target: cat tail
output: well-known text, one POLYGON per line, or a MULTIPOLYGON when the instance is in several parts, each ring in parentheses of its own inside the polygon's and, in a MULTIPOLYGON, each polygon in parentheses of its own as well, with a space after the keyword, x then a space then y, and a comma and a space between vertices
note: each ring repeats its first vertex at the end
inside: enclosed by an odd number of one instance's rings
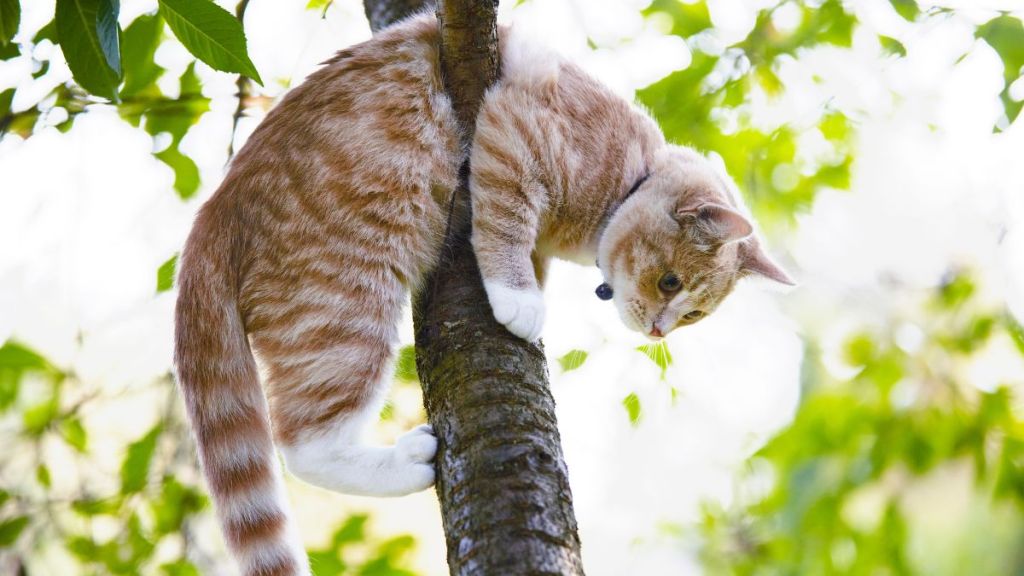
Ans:
POLYGON ((308 560, 299 539, 285 493, 281 468, 274 451, 267 403, 258 378, 258 370, 249 347, 238 306, 240 248, 236 244, 241 235, 231 220, 215 218, 209 205, 201 211, 181 257, 178 281, 179 292, 175 314, 175 359, 178 381, 197 444, 201 464, 228 547, 245 576, 293 576, 309 574, 308 560))

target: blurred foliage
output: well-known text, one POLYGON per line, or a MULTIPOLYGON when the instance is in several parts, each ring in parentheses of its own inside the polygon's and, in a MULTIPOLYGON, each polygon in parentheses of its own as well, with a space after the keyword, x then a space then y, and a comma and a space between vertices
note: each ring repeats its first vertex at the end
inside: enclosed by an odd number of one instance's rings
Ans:
MULTIPOLYGON (((21 344, 9 341, 0 348, 0 426, 6 447, 0 453, 0 574, 54 573, 62 569, 74 574, 158 574, 166 576, 195 575, 211 572, 221 560, 221 549, 200 538, 200 524, 212 524, 212 513, 173 382, 169 375, 152 384, 114 392, 88 386, 21 344), (158 397, 153 424, 136 438, 120 445, 104 428, 99 449, 92 446, 99 412, 134 396, 133 405, 158 397), (119 464, 112 468, 101 462, 111 453, 120 453, 119 464)), ((365 531, 366 515, 352 515, 336 530, 330 547, 312 552, 316 575, 410 576, 408 555, 416 544, 409 535, 380 540, 365 531)))
MULTIPOLYGON (((1010 339, 1024 356, 1024 331, 1005 309, 985 309, 969 272, 955 273, 916 310, 891 314, 881 329, 871 325, 848 340, 845 360, 857 375, 845 380, 831 376, 824 366, 820 346, 807 334, 803 397, 794 421, 753 457, 736 503, 730 506, 708 504, 700 526, 701 560, 711 574, 1024 574, 1024 421, 1020 416, 1021 406, 1008 382, 989 391, 972 387, 963 369, 995 339, 1010 339), (953 486, 929 506, 942 505, 941 498, 967 498, 972 524, 953 530, 955 540, 920 545, 935 532, 915 494, 936 477, 948 484, 965 468, 968 486, 953 486), (921 343, 900 342, 907 330, 920 334, 921 343)), ((691 65, 638 92, 640 101, 649 107, 670 139, 720 154, 756 214, 771 232, 787 228, 821 188, 848 189, 855 150, 856 112, 839 109, 830 101, 823 103, 814 123, 765 125, 751 115, 753 101, 783 97, 788 89, 779 77, 780 66, 818 47, 850 47, 858 21, 849 4, 835 0, 775 2, 759 12, 747 37, 722 47, 704 1, 654 0, 645 14, 671 24, 671 32, 686 39, 692 53, 691 65), (814 158, 800 150, 803 135, 818 134, 832 147, 828 154, 814 158), (796 24, 782 29, 773 16, 782 7, 799 12, 796 24)), ((976 36, 995 51, 1004 63, 1004 127, 1016 119, 1023 104, 1008 95, 1024 68, 1024 29, 1019 18, 999 13, 976 29, 976 36)), ((891 8, 906 21, 925 26, 930 18, 955 14, 947 8, 922 11, 914 0, 890 0, 891 8)), ((881 50, 892 57, 906 57, 907 49, 898 38, 878 36, 881 50)), ((639 402, 634 393, 622 401, 634 425, 640 418, 639 402)), ((651 345, 640 350, 659 363, 651 345)))
POLYGON ((911 316, 926 323, 918 326, 894 317, 881 329, 854 334, 845 344, 845 362, 857 372, 850 379, 829 378, 823 366, 811 371, 821 377, 809 384, 794 422, 757 453, 748 479, 752 485, 773 476, 772 489, 729 511, 709 506, 703 523, 705 539, 704 559, 715 574, 1019 574, 1024 572, 1024 556, 1016 552, 1024 537, 1024 420, 1008 382, 989 391, 976 389, 961 366, 995 339, 1010 339, 1024 356, 1020 325, 1002 309, 987 309, 977 301, 971 276, 961 272, 950 279, 911 316), (927 556, 913 551, 914 532, 928 533, 929 507, 964 499, 982 515, 978 525, 953 530, 959 539, 943 547, 929 546, 927 556), (914 494, 927 489, 929 479, 943 480, 950 484, 925 505, 914 494), (970 486, 959 486, 954 482, 962 470, 970 486), (976 539, 985 545, 975 551, 976 539))
MULTIPOLYGON (((780 98, 787 90, 778 73, 783 65, 818 47, 850 48, 858 21, 850 5, 839 0, 781 0, 759 11, 751 31, 742 39, 724 47, 712 23, 706 1, 654 0, 643 13, 669 23, 671 33, 685 38, 693 56, 690 65, 639 91, 637 99, 653 113, 669 139, 720 155, 761 222, 770 230, 792 224, 794 217, 810 206, 819 188, 845 189, 849 187, 855 132, 854 112, 838 109, 830 100, 822 103, 814 122, 765 125, 751 113, 754 100, 780 98), (812 155, 801 145, 806 136, 821 136, 830 146, 829 152, 812 155), (784 8, 798 12, 795 25, 782 27, 775 15, 784 8)), ((977 29, 977 36, 995 49, 1005 66, 1002 100, 1008 123, 1015 121, 1023 103, 1010 98, 1009 87, 1021 74, 1024 63, 1024 30, 1019 19, 1009 15, 998 15, 977 29)), ((935 9, 935 15, 923 14, 914 0, 891 0, 892 7, 905 19, 913 22, 951 13, 949 9, 935 9)), ((878 35, 883 52, 899 57, 907 55, 905 45, 896 38, 878 35)))
MULTIPOLYGON (((701 558, 709 572, 727 574, 1024 574, 1024 429, 1010 384, 985 391, 971 387, 960 369, 994 340, 1009 338, 1024 355, 1024 330, 1004 310, 984 308, 969 273, 957 273, 912 314, 893 315, 882 328, 868 327, 847 341, 845 359, 856 375, 838 379, 825 368, 820 345, 808 337, 803 399, 793 422, 750 460, 747 493, 726 508, 708 505, 701 525, 701 558), (953 477, 966 468, 973 515, 962 540, 923 555, 914 544, 929 533, 913 495, 932 478, 953 477), (923 335, 914 348, 899 339, 911 316, 923 335)), ((88 386, 26 347, 9 341, 0 348, 0 427, 6 447, 0 454, 0 569, 19 573, 56 556, 75 574, 200 574, 216 563, 221 550, 197 535, 212 516, 170 378, 116 393, 88 386), (119 462, 111 467, 97 462, 98 444, 117 442, 98 434, 95 414, 126 395, 153 393, 160 398, 150 425, 119 445, 119 462)), ((637 93, 638 99, 654 113, 669 139, 719 154, 768 231, 786 230, 823 188, 848 189, 856 150, 857 113, 825 100, 809 121, 768 123, 752 114, 754 103, 787 95, 781 68, 816 48, 848 49, 860 24, 852 2, 837 0, 784 0, 762 4, 747 35, 727 45, 723 43, 705 1, 653 0, 643 13, 688 42, 692 63, 637 93), (827 142, 826 152, 811 154, 803 145, 808 138, 827 142), (796 21, 781 25, 780 10, 796 11, 796 21)), ((80 114, 112 104, 124 120, 153 138, 154 156, 174 172, 174 191, 183 201, 195 197, 201 185, 197 164, 180 149, 189 131, 212 106, 199 81, 196 63, 261 80, 248 56, 241 21, 209 0, 159 0, 158 9, 119 28, 119 0, 58 0, 53 20, 37 31, 24 29, 18 0, 0 0, 0 61, 30 61, 34 83, 54 87, 31 102, 15 101, 24 87, 0 89, 0 137, 28 137, 45 130, 69 131, 80 114), (198 59, 174 77, 154 60, 159 45, 176 41, 198 59), (53 82, 53 61, 66 57, 74 80, 53 82)), ((412 540, 408 535, 379 540, 366 532, 367 516, 353 515, 337 528, 329 545, 310 553, 316 575, 406 575, 412 540)), ((1009 95, 1024 66, 1024 27, 1016 16, 995 13, 975 30, 978 45, 993 50, 1003 63, 1001 129, 1018 119, 1023 103, 1009 95)), ((915 28, 956 12, 942 8, 921 9, 915 0, 888 0, 892 11, 915 28)), ((395 366, 398 382, 416 382, 415 352, 409 347, 401 349, 395 366)), ((877 36, 880 51, 893 59, 907 56, 907 37, 877 36)), ((638 348, 664 375, 673 357, 663 344, 638 348)), ((157 293, 172 289, 176 255, 156 270, 157 293)), ((631 424, 642 424, 640 397, 631 393, 620 402, 631 424)), ((588 351, 573 350, 558 360, 564 373, 588 361, 588 351)), ((251 101, 245 78, 238 83, 235 123, 251 101)), ((331 0, 296 0, 321 13, 331 8, 331 0)), ((395 407, 389 403, 382 416, 391 421, 395 407)))
POLYGON ((311 567, 315 576, 415 576, 414 572, 408 571, 406 557, 415 544, 411 536, 396 536, 369 548, 366 544, 368 540, 365 528, 368 519, 366 515, 353 515, 334 532, 329 546, 323 549, 309 551, 311 567))
MULTIPOLYGON (((0 348, 0 421, 6 446, 0 457, 0 568, 15 567, 30 574, 34 556, 61 554, 66 562, 77 561, 77 574, 195 574, 197 569, 187 552, 194 516, 207 508, 207 499, 193 481, 197 473, 191 451, 179 440, 189 434, 172 408, 178 402, 165 393, 167 408, 159 413, 155 424, 140 438, 128 444, 118 472, 97 474, 90 429, 85 425, 92 410, 112 398, 84 386, 73 373, 64 372, 23 345, 9 341, 0 348), (116 486, 109 483, 111 477, 120 477, 116 486)), ((158 384, 173 393, 170 377, 158 384)))
POLYGON ((745 39, 720 49, 705 1, 685 4, 675 0, 655 0, 645 13, 668 15, 673 23, 672 32, 686 38, 692 54, 691 65, 638 92, 639 101, 650 109, 669 139, 721 155, 730 174, 735 177, 758 217, 769 226, 790 222, 795 215, 810 206, 818 187, 845 188, 849 186, 852 136, 851 122, 844 113, 825 104, 819 114, 816 126, 796 126, 788 124, 767 127, 756 124, 750 113, 750 103, 758 92, 774 98, 786 90, 777 73, 781 62, 817 45, 850 46, 856 19, 839 0, 826 0, 820 3, 782 2, 758 13, 754 26, 745 39), (804 132, 817 130, 833 148, 830 157, 803 159, 798 141, 804 132), (798 26, 784 31, 777 28, 772 15, 784 4, 797 6, 801 15, 798 26))

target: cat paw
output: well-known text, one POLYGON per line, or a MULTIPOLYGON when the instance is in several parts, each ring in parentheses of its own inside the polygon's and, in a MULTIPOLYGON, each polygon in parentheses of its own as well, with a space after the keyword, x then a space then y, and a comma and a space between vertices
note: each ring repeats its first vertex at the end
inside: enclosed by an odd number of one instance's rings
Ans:
POLYGON ((437 451, 438 442, 431 426, 427 425, 421 425, 407 432, 398 438, 393 450, 394 464, 390 480, 393 485, 388 491, 392 495, 403 495, 421 491, 435 485, 435 468, 433 461, 437 451))
POLYGON ((397 457, 401 460, 414 463, 431 463, 436 453, 438 442, 430 425, 424 424, 405 433, 397 439, 395 447, 397 457))
POLYGON ((539 338, 544 321, 545 313, 545 307, 541 290, 532 289, 513 289, 498 283, 486 282, 484 284, 495 319, 512 333, 517 336, 531 342, 535 341, 539 338))

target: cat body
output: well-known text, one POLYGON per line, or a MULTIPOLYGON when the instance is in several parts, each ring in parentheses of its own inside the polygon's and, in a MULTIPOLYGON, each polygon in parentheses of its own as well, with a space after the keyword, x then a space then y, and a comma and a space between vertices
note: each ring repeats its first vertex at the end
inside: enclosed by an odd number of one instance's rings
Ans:
MULTIPOLYGON (((348 494, 402 495, 433 485, 436 440, 427 425, 406 433, 391 447, 364 446, 359 433, 377 414, 390 377, 399 319, 408 296, 437 262, 463 155, 455 116, 443 88, 438 59, 439 35, 433 15, 421 15, 388 28, 369 41, 341 51, 275 106, 236 157, 222 185, 200 211, 179 263, 175 366, 203 466, 228 545, 246 575, 309 574, 307 562, 289 509, 274 449, 275 441, 291 473, 311 483, 348 494)), ((543 322, 542 273, 550 256, 600 264, 626 325, 655 336, 668 333, 699 305, 710 311, 741 275, 753 272, 785 280, 760 251, 726 181, 696 152, 666 144, 655 122, 568 62, 536 50, 501 30, 502 77, 483 103, 470 156, 473 244, 496 319, 522 338, 537 339, 543 322), (676 275, 679 287, 664 285, 666 271, 676 275)))

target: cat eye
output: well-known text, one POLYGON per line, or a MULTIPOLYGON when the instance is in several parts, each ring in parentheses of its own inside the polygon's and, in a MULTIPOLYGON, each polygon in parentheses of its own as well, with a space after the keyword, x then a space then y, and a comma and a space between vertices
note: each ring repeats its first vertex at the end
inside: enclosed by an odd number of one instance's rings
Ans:
POLYGON ((676 292, 682 288, 682 281, 675 273, 670 272, 662 276, 658 284, 659 289, 667 293, 671 293, 676 292))
POLYGON ((683 316, 683 319, 693 321, 698 320, 702 318, 706 315, 705 312, 698 310, 693 310, 683 316))

